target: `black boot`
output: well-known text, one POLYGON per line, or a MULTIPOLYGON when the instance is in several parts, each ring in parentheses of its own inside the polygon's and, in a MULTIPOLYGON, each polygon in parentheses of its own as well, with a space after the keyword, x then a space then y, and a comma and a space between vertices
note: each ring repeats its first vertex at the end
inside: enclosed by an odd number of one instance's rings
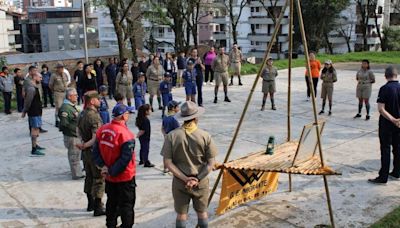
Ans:
POLYGON ((229 86, 232 86, 233 84, 233 76, 231 76, 231 80, 229 86))
POLYGON ((238 76, 239 80, 239 86, 242 86, 243 85, 241 81, 241 76, 238 76))
POLYGON ((94 215, 95 217, 104 215, 106 214, 105 207, 104 209, 103 205, 101 201, 101 198, 95 198, 94 203, 94 215))
POLYGON ((59 126, 60 122, 56 120, 55 125, 55 127, 59 128, 59 126))
POLYGON ((94 200, 91 194, 87 194, 87 198, 88 202, 87 211, 93 211, 94 209, 94 200))
POLYGON ((150 168, 156 166, 149 161, 146 161, 144 165, 144 167, 150 168))

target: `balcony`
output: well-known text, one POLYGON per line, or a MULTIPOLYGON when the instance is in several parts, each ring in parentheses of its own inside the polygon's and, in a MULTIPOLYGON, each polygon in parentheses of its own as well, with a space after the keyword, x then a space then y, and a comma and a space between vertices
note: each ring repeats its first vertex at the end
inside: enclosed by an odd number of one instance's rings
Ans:
MULTIPOLYGON (((272 32, 271 34, 265 33, 249 33, 248 36, 249 40, 255 42, 265 42, 270 41, 272 37, 272 32)), ((280 34, 278 38, 280 43, 289 41, 288 40, 288 35, 286 34, 280 34)))
POLYGON ((227 39, 226 34, 226 32, 224 31, 220 31, 218 32, 213 32, 213 39, 216 40, 225 40, 227 39))
MULTIPOLYGON (((253 16, 249 17, 249 23, 252 24, 274 24, 273 20, 270 17, 266 16, 253 16)), ((282 25, 287 24, 289 23, 288 18, 283 18, 282 21, 282 25)))
POLYGON ((215 16, 217 17, 213 17, 212 22, 212 23, 219 24, 225 24, 227 23, 227 19, 226 16, 215 16))

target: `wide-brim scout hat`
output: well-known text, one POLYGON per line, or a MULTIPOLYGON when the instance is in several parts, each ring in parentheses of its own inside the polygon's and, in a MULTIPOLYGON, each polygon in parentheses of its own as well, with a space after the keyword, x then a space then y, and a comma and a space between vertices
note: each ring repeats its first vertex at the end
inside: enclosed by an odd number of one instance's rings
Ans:
POLYGON ((94 98, 100 98, 99 93, 97 91, 93 90, 91 91, 89 91, 84 94, 84 97, 85 101, 89 101, 94 98))
POLYGON ((205 112, 205 109, 202 107, 200 107, 195 103, 191 101, 187 101, 183 103, 180 109, 180 113, 179 111, 175 116, 178 120, 184 121, 191 120, 200 116, 205 112))

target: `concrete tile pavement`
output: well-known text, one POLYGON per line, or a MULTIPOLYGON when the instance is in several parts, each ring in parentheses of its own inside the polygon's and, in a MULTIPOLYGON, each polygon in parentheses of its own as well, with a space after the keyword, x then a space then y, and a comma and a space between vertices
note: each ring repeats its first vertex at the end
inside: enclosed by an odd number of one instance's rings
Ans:
MULTIPOLYGON (((104 227, 105 217, 93 218, 90 213, 85 212, 86 198, 83 192, 83 181, 70 181, 69 169, 61 134, 54 126, 54 109, 46 109, 44 113, 44 127, 50 131, 40 136, 39 144, 47 148, 47 156, 40 158, 29 157, 30 145, 26 119, 22 119, 15 113, 9 116, 0 115, 1 136, 0 141, 2 158, 0 165, 0 227, 36 226, 43 227, 104 227)), ((355 97, 355 71, 350 69, 338 70, 338 82, 335 86, 333 113, 332 117, 320 116, 328 120, 323 136, 323 146, 327 163, 342 172, 342 176, 328 178, 330 185, 336 221, 339 227, 363 227, 375 221, 399 204, 400 198, 397 193, 400 182, 390 182, 385 186, 372 186, 366 182, 367 178, 375 177, 380 166, 379 155, 379 143, 377 135, 378 117, 375 102, 378 88, 385 83, 381 70, 376 74, 377 82, 373 87, 373 93, 371 98, 372 110, 372 117, 370 121, 352 119, 357 111, 357 101, 355 97)), ((294 192, 287 193, 287 175, 281 175, 279 191, 261 200, 244 205, 220 217, 216 217, 214 212, 219 198, 219 188, 209 209, 211 227, 313 227, 318 224, 329 224, 329 218, 327 212, 322 177, 294 176, 294 192)), ((162 174, 162 159, 159 154, 164 140, 161 133, 161 112, 157 110, 151 117, 152 133, 150 159, 157 166, 153 169, 138 167, 137 184, 136 219, 137 227, 173 227, 175 220, 171 190, 171 176, 162 174)), ((243 156, 248 153, 264 149, 269 135, 274 135, 278 143, 286 141, 286 132, 287 70, 279 71, 277 82, 278 92, 276 96, 277 111, 268 110, 269 103, 265 112, 259 111, 262 97, 261 91, 261 82, 258 84, 230 160, 243 156)), ((232 103, 222 102, 223 94, 220 88, 219 104, 213 104, 213 87, 209 86, 204 87, 204 105, 207 111, 200 121, 200 127, 210 132, 216 141, 219 151, 217 161, 222 162, 249 92, 254 76, 246 76, 243 80, 245 85, 241 87, 235 86, 229 87, 229 93, 232 103)), ((298 68, 293 73, 292 138, 298 138, 304 125, 313 121, 311 103, 305 101, 304 69, 298 68)), ((181 87, 174 91, 174 99, 184 101, 184 92, 181 87)), ((195 214, 191 209, 189 227, 194 227, 197 221, 195 214)), ((137 134, 133 115, 128 125, 137 134)), ((214 172, 210 176, 212 185, 218 173, 214 172)), ((317 110, 321 109, 319 97, 317 110)))

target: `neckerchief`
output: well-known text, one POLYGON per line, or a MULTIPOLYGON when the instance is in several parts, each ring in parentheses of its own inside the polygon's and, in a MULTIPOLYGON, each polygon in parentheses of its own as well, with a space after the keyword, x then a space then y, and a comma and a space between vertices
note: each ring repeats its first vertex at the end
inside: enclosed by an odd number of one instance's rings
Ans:
POLYGON ((182 125, 183 128, 187 134, 190 134, 197 130, 197 128, 198 128, 196 123, 194 122, 196 121, 192 121, 188 123, 182 125))

